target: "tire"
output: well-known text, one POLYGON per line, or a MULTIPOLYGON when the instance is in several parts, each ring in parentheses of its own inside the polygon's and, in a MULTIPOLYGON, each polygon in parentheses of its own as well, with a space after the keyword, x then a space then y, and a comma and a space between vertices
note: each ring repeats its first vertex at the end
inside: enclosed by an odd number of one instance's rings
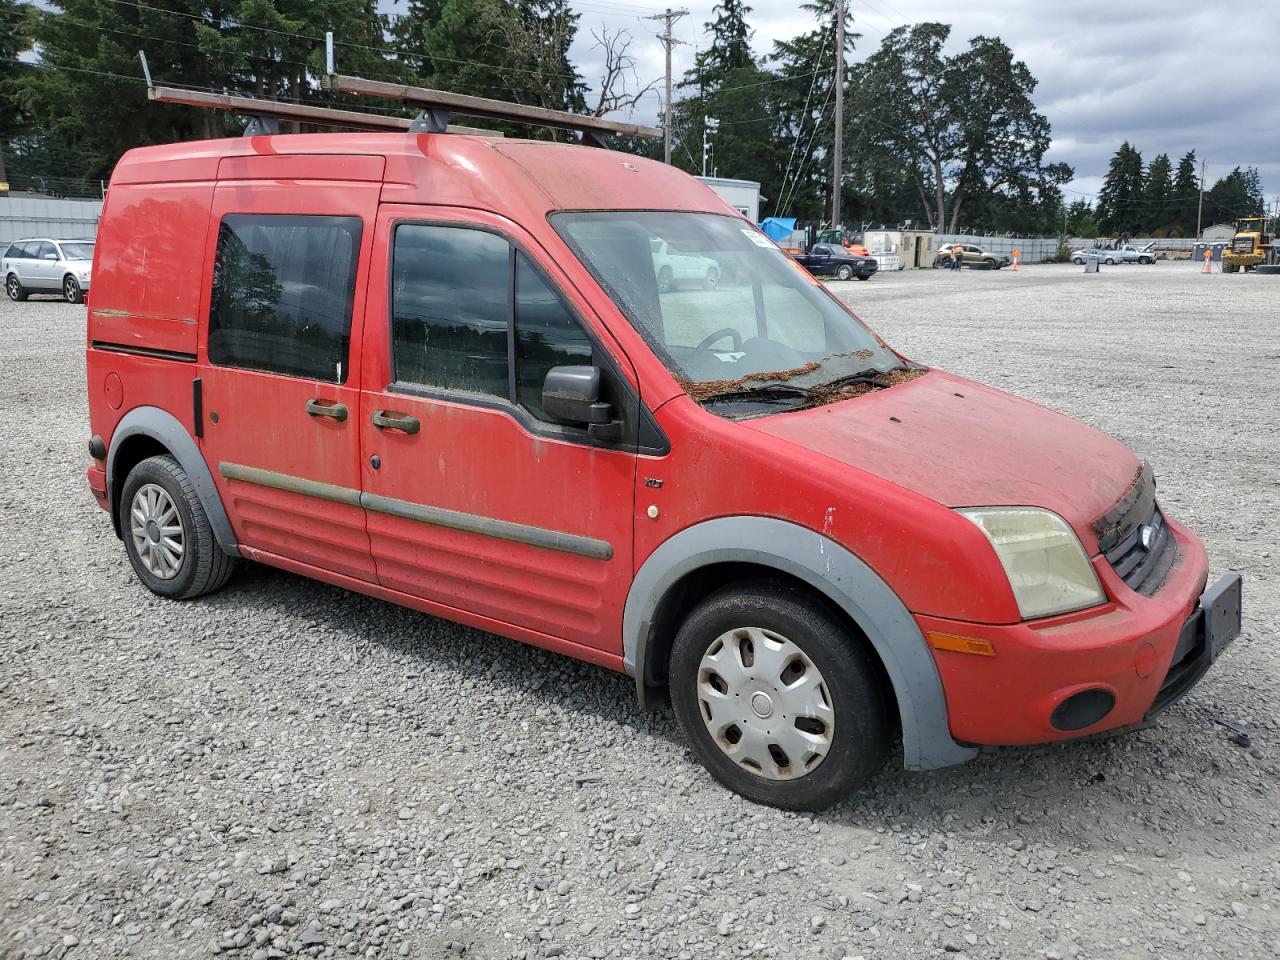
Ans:
POLYGON ((672 269, 667 266, 663 266, 659 271, 657 275, 658 293, 666 293, 671 291, 674 286, 674 278, 672 269))
POLYGON ((678 720, 696 756, 720 784, 754 802, 794 810, 820 810, 852 794, 874 776, 884 762, 892 733, 878 671, 863 641, 854 635, 822 604, 795 586, 767 580, 726 587, 703 600, 687 617, 675 637, 669 663, 671 701, 678 720), (714 670, 720 665, 742 671, 732 686, 714 670), (793 757, 781 748, 785 744, 794 754, 820 742, 827 749, 793 757), (779 687, 802 686, 788 701, 779 696, 779 687), (720 684, 725 688, 717 715, 710 706, 720 684), (753 653, 757 642, 775 658, 772 662, 753 653), (752 650, 752 665, 744 668, 744 649, 752 650), (719 740, 708 725, 724 724, 719 740), (765 759, 755 768, 748 753, 765 759), (788 708, 795 710, 791 724, 785 722, 788 708), (795 727, 794 718, 803 719, 805 727, 795 727), (776 732, 767 725, 782 720, 776 732), (816 681, 805 684, 811 670, 816 681))
POLYGON ((1117 261, 1113 258, 1108 257, 1103 262, 1107 265, 1115 265, 1117 261))
POLYGON ((1077 265, 1084 265, 1085 263, 1084 258, 1073 257, 1071 262, 1077 265))
POLYGON ((1233 263, 1222 263, 1220 268, 1222 273, 1234 273, 1238 271, 1238 266, 1233 263))
POLYGON ((1262 264, 1257 266, 1254 272, 1260 275, 1280 275, 1280 264, 1262 264))
POLYGON ((993 259, 987 259, 985 262, 989 265, 990 269, 997 270, 1001 268, 1003 264, 993 259))
POLYGON ((835 279, 843 281, 847 281, 851 279, 853 275, 853 269, 851 265, 847 264, 840 264, 837 268, 835 275, 835 279))
POLYGON ((129 560, 138 577, 149 590, 162 597, 185 600, 218 590, 229 580, 234 568, 234 559, 223 552, 215 539, 205 511, 188 476, 171 456, 164 455, 149 458, 136 465, 124 482, 119 504, 120 527, 129 560), (177 516, 169 518, 162 530, 140 522, 146 516, 166 520, 170 507, 177 516), (164 544, 180 543, 175 569, 171 564, 173 549, 158 550, 157 536, 164 544), (175 527, 174 518, 180 530, 166 537, 160 534, 175 527), (139 553, 146 548, 146 556, 139 553))
POLYGON ((66 302, 74 304, 78 304, 83 302, 83 292, 77 279, 73 276, 69 274, 63 278, 62 291, 63 297, 66 302))
POLYGON ((17 275, 11 273, 6 278, 5 289, 10 299, 16 302, 26 301, 28 298, 28 292, 22 284, 17 275))
POLYGON ((713 290, 717 287, 720 277, 719 271, 716 268, 712 267, 707 270, 704 280, 704 287, 708 290, 713 290))
POLYGON ((1138 259, 1139 264, 1146 265, 1152 264, 1154 262, 1152 258, 1148 257, 1141 257, 1138 259))

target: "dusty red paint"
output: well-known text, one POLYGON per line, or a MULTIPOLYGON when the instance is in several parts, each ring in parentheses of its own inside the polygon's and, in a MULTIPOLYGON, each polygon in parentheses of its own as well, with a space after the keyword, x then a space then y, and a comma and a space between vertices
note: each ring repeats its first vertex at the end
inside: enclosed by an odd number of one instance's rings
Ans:
MULTIPOLYGON (((948 507, 995 504, 1038 505, 1061 514, 1095 553, 1091 522, 1125 494, 1137 461, 1120 443, 1042 407, 938 371, 895 387, 810 410, 740 422, 717 418, 692 401, 548 224, 547 214, 560 209, 674 209, 732 213, 708 188, 671 167, 625 155, 565 145, 436 135, 336 134, 247 138, 147 148, 129 152, 115 170, 103 215, 88 322, 91 431, 108 443, 121 417, 138 406, 159 406, 194 434, 190 383, 203 380, 204 436, 200 443, 245 556, 621 670, 621 609, 634 573, 659 544, 694 523, 735 514, 778 517, 821 533, 858 555, 894 589, 925 629, 989 639, 996 657, 936 652, 956 737, 978 743, 1019 743, 1058 738, 1045 718, 1075 684, 1103 682, 1116 691, 1120 705, 1104 726, 1135 720, 1147 709, 1170 658, 1177 633, 1205 579, 1206 556, 1192 534, 1174 525, 1182 553, 1166 588, 1149 600, 1133 595, 1102 560, 1094 560, 1110 599, 1105 607, 1038 623, 1022 623, 1005 574, 979 529, 948 507), (639 456, 535 437, 502 410, 388 392, 387 273, 390 230, 404 218, 488 225, 522 246, 589 324, 671 441, 666 456, 639 456), (345 214, 363 220, 348 379, 337 386, 212 366, 204 348, 218 218, 232 212, 345 214), (605 562, 367 512, 358 506, 222 478, 217 465, 227 461, 391 498, 606 540, 614 554, 605 562), (412 437, 375 429, 369 419, 375 408, 417 415, 423 428, 412 437), (352 414, 344 423, 306 415, 307 399, 345 403, 352 414), (187 356, 186 360, 134 356, 95 348, 97 341, 187 356), (114 410, 103 387, 112 373, 122 379, 125 404, 114 410)), ((106 507, 105 476, 98 464, 88 474, 96 498, 106 507)))

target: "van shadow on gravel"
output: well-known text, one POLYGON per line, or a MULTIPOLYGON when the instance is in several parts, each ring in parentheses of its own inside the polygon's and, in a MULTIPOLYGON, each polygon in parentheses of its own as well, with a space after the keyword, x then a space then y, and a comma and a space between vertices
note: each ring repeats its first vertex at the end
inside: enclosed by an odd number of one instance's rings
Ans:
MULTIPOLYGON (((1177 754, 1194 751, 1197 765, 1212 765, 1211 750, 1228 748, 1200 725, 1209 742, 1193 737, 1188 713, 1203 712, 1188 701, 1175 706, 1153 727, 1107 738, 1040 746, 987 749, 967 764, 935 771, 904 771, 900 743, 895 742, 882 772, 865 790, 817 816, 826 823, 869 829, 890 823, 906 831, 927 833, 966 823, 981 831, 1001 823, 1027 833, 1063 831, 1067 823, 1090 811, 1094 821, 1133 816, 1136 801, 1146 828, 1159 833, 1161 820, 1180 820, 1196 802, 1184 792, 1160 789, 1162 766, 1177 754)), ((199 602, 252 617, 259 612, 271 620, 305 619, 339 642, 371 646, 387 657, 388 680, 446 670, 450 680, 480 680, 562 710, 582 714, 665 741, 675 757, 694 763, 668 704, 646 714, 635 705, 633 681, 626 676, 528 645, 262 565, 244 564, 225 590, 199 602)), ((316 657, 339 656, 338 647, 320 642, 312 649, 316 657)), ((1082 836, 1100 828, 1097 822, 1079 827, 1082 836)), ((698 766, 696 776, 710 780, 698 766)))

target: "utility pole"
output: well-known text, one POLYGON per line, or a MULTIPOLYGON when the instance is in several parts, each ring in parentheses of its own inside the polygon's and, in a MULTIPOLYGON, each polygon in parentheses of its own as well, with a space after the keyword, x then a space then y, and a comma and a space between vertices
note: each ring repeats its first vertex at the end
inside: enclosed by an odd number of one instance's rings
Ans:
POLYGON ((688 10, 683 8, 675 10, 667 8, 663 14, 654 14, 643 19, 665 21, 664 32, 658 36, 665 49, 665 83, 664 128, 664 162, 671 164, 672 146, 672 124, 673 120, 672 99, 672 47, 679 42, 673 37, 672 29, 676 20, 689 14, 688 10))
POLYGON ((1202 216, 1205 178, 1206 172, 1206 161, 1202 157, 1202 166, 1201 171, 1199 196, 1197 214, 1197 221, 1196 240, 1202 239, 1202 216))
POLYGON ((845 0, 837 0, 835 13, 836 19, 835 30, 836 34, 835 97, 835 121, 833 161, 832 214, 831 225, 833 230, 840 228, 841 218, 841 210, 843 151, 843 117, 845 50, 845 0))

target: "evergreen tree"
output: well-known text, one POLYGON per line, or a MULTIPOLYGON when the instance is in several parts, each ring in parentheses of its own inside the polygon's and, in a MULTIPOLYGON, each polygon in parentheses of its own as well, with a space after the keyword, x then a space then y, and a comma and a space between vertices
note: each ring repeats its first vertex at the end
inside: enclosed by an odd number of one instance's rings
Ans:
POLYGON ((1174 215, 1170 202, 1173 196, 1172 167, 1169 155, 1162 153, 1155 157, 1147 167, 1144 190, 1143 233, 1154 236, 1165 236, 1172 225, 1171 221, 1174 215))
MULTIPOLYGON (((787 41, 775 41, 772 58, 776 66, 776 83, 772 85, 772 101, 778 114, 774 142, 786 155, 782 177, 775 191, 778 196, 775 207, 779 214, 819 220, 829 216, 830 200, 831 151, 834 137, 835 0, 813 0, 801 6, 816 19, 815 29, 787 41)), ((851 30, 852 19, 846 21, 846 58, 860 37, 851 30)), ((852 102, 846 97, 846 115, 852 102)), ((846 84, 852 75, 846 71, 846 84)))
POLYGON ((1144 190, 1143 163, 1140 152, 1126 141, 1121 146, 1110 162, 1109 169, 1098 195, 1098 218, 1102 230, 1118 236, 1130 236, 1142 230, 1144 190))
POLYGON ((1230 223, 1239 217, 1263 215, 1264 203, 1259 174, 1255 167, 1245 168, 1235 167, 1231 172, 1217 181, 1205 195, 1206 220, 1230 223))
POLYGON ((36 15, 36 7, 18 0, 0 0, 0 182, 6 182, 5 154, 9 139, 24 130, 26 125, 19 96, 22 72, 25 68, 13 61, 30 46, 30 34, 36 15))
POLYGON ((1173 216, 1174 224, 1169 235, 1187 237, 1195 235, 1198 194, 1200 188, 1197 158, 1194 151, 1190 151, 1181 158, 1178 164, 1172 187, 1174 212, 1173 216))

